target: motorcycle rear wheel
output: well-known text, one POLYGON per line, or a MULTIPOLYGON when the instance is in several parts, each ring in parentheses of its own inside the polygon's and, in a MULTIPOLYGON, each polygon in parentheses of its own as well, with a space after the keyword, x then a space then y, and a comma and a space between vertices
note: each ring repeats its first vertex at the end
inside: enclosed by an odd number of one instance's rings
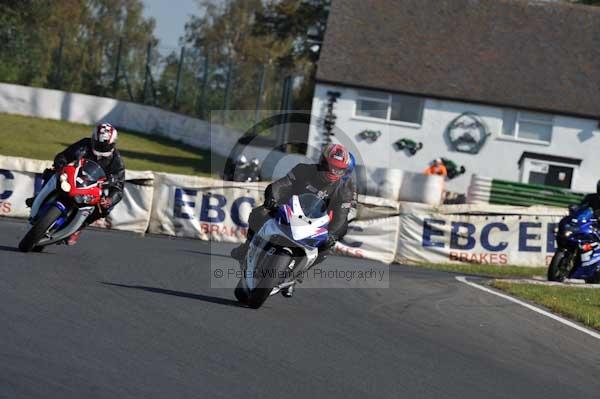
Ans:
POLYGON ((561 282, 565 279, 569 272, 571 260, 572 258, 571 254, 564 250, 559 250, 555 252, 555 253, 548 268, 547 275, 548 281, 561 282))
POLYGON ((25 235, 19 244, 19 250, 22 252, 31 252, 29 251, 41 252, 44 248, 36 245, 43 236, 45 235, 52 225, 59 217, 62 213, 61 210, 53 206, 39 219, 35 223, 25 235))

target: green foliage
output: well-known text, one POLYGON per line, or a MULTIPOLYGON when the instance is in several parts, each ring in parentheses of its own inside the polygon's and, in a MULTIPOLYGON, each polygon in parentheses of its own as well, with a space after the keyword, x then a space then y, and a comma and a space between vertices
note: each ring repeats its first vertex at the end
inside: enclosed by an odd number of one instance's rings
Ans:
POLYGON ((314 60, 317 53, 311 51, 311 46, 323 40, 330 3, 326 0, 283 0, 270 2, 263 10, 256 13, 256 19, 253 33, 258 36, 272 36, 278 40, 293 42, 293 45, 287 47, 284 53, 279 56, 278 61, 283 67, 296 68, 314 60))
POLYGON ((463 274, 474 275, 489 277, 528 277, 541 276, 545 275, 547 268, 543 267, 530 267, 506 265, 480 264, 468 263, 470 264, 446 263, 438 264, 422 263, 416 266, 430 269, 439 270, 463 274))
MULTIPOLYGON (((130 75, 130 82, 141 81, 138 76, 144 73, 146 43, 153 40, 154 20, 143 18, 143 6, 141 0, 25 0, 21 1, 5 1, 0 4, 0 41, 6 45, 0 47, 0 80, 25 85, 53 87, 62 89, 99 95, 105 95, 112 87, 119 42, 119 38, 123 38, 122 63, 130 75)), ((125 93, 122 87, 116 96, 123 97, 125 93)))
POLYGON ((311 109, 317 55, 309 49, 322 39, 330 0, 198 0, 201 11, 186 22, 184 37, 180 41, 185 47, 185 55, 181 64, 180 49, 172 48, 165 52, 153 35, 155 21, 143 17, 143 0, 3 0, 0 6, 0 81, 26 85, 46 87, 143 102, 194 116, 219 116, 216 121, 238 127, 253 123, 256 106, 263 110, 278 110, 282 104, 284 81, 289 76, 297 77, 293 85, 293 109, 311 109), (230 88, 229 110, 246 110, 246 120, 235 119, 232 113, 221 112, 226 106, 226 87, 230 88), (120 59, 118 86, 113 86, 118 58, 120 59), (179 70, 181 75, 177 102, 175 98, 179 70), (147 63, 151 73, 147 75, 147 63))
MULTIPOLYGON (((280 105, 284 79, 290 75, 304 77, 295 84, 294 105, 295 109, 310 109, 314 84, 315 56, 310 50, 311 45, 322 38, 329 5, 329 0, 287 0, 275 1, 247 0, 227 0, 223 2, 201 1, 199 3, 205 12, 200 16, 192 16, 186 25, 184 42, 193 48, 201 57, 208 56, 211 63, 210 75, 212 84, 211 89, 224 91, 230 63, 234 66, 230 84, 233 88, 230 105, 231 109, 246 110, 253 110, 257 103, 260 83, 264 68, 265 84, 260 103, 262 109, 278 109, 280 105), (316 33, 315 37, 308 37, 311 26, 316 33)), ((209 102, 210 109, 221 109, 224 103, 213 104, 209 102)))

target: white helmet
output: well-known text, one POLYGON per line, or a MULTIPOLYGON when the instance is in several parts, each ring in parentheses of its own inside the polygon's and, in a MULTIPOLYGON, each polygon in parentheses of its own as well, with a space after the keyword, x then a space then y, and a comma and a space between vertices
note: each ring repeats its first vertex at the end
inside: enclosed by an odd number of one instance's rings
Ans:
POLYGON ((93 129, 91 140, 92 140, 92 150, 94 154, 98 157, 109 157, 113 154, 117 140, 118 134, 117 130, 110 124, 105 123, 99 125, 93 129))

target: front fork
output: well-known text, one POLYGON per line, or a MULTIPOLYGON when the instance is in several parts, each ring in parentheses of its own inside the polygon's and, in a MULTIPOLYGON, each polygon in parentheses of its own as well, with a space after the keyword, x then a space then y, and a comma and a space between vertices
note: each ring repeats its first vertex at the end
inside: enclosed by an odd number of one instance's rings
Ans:
POLYGON ((577 267, 580 262, 574 262, 580 254, 578 249, 568 249, 564 248, 559 250, 564 251, 564 256, 560 266, 565 272, 566 278, 570 279, 578 267, 577 267))

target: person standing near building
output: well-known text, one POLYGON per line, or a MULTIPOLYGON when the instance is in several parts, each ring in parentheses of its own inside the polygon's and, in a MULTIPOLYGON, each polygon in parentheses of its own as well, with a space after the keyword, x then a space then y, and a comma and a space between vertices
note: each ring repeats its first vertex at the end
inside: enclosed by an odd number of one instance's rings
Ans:
POLYGON ((424 174, 427 175, 436 175, 444 177, 444 178, 448 176, 448 172, 446 167, 443 162, 440 158, 436 158, 426 170, 425 168, 424 174))

